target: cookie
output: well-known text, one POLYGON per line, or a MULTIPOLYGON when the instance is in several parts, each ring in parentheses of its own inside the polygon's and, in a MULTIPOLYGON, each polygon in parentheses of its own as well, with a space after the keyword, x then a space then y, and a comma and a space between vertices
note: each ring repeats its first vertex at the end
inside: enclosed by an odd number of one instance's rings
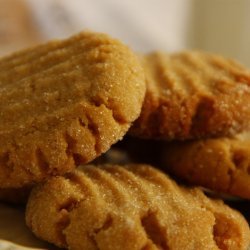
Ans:
POLYGON ((0 150, 0 188, 16 188, 43 180, 49 176, 65 173, 73 169, 78 165, 89 162, 105 151, 125 134, 133 122, 139 115, 144 97, 145 87, 144 73, 136 56, 126 46, 104 34, 84 32, 65 40, 59 41, 53 41, 43 45, 13 54, 0 60, 0 142, 2 146, 0 150))
POLYGON ((238 196, 244 198, 250 199, 250 137, 250 133, 244 133, 231 138, 220 138, 189 141, 170 144, 165 146, 162 154, 163 168, 169 171, 178 177, 194 185, 200 185, 215 191, 221 192, 226 194, 238 196))
POLYGON ((248 225, 243 216, 222 203, 222 201, 209 199, 197 188, 186 188, 179 186, 167 176, 148 165, 128 165, 124 167, 117 165, 103 165, 98 167, 92 166, 85 166, 62 177, 53 177, 33 189, 26 210, 26 222, 35 235, 60 247, 67 248, 74 250, 103 249, 107 250, 122 249, 138 250, 143 249, 228 249, 246 249, 250 242, 250 234, 248 225))
POLYGON ((174 140, 172 139, 181 140, 199 138, 203 138, 233 135, 241 131, 245 131, 250 126, 250 72, 246 68, 231 60, 204 52, 190 51, 171 54, 157 53, 141 56, 141 61, 145 70, 147 86, 146 95, 140 117, 134 124, 130 131, 131 135, 143 138, 174 140))

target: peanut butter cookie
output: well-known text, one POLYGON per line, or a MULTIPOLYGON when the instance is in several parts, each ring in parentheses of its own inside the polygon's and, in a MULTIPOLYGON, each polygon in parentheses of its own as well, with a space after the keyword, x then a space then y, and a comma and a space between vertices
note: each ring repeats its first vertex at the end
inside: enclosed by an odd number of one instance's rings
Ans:
POLYGON ((50 42, 0 59, 0 187, 5 188, 19 187, 40 181, 49 176, 65 173, 73 169, 80 164, 89 162, 105 151, 125 134, 131 124, 139 115, 144 96, 145 88, 144 73, 137 58, 126 46, 104 34, 84 32, 65 40, 50 42))
POLYGON ((246 249, 250 241, 250 233, 248 225, 243 216, 222 203, 222 201, 209 199, 197 188, 186 188, 178 186, 173 180, 159 171, 147 165, 130 165, 123 167, 116 165, 104 165, 99 167, 91 166, 86 166, 67 174, 63 177, 53 177, 44 184, 40 184, 33 190, 29 199, 26 211, 26 222, 35 235, 60 247, 76 250, 92 250, 96 249, 103 250, 110 250, 127 249, 131 250, 150 249, 183 249, 187 250, 200 249, 246 249))
POLYGON ((231 138, 221 138, 182 142, 183 143, 175 143, 167 145, 163 151, 163 168, 169 171, 180 178, 195 185, 199 185, 227 194, 235 195, 244 198, 250 199, 250 133, 245 133, 231 138))
POLYGON ((215 55, 209 54, 204 52, 189 51, 174 54, 154 53, 140 57, 146 74, 147 89, 141 115, 129 132, 133 135, 144 138, 173 140, 172 139, 184 140, 185 139, 215 137, 220 136, 233 135, 241 131, 245 131, 250 126, 250 72, 246 68, 231 60, 215 55))

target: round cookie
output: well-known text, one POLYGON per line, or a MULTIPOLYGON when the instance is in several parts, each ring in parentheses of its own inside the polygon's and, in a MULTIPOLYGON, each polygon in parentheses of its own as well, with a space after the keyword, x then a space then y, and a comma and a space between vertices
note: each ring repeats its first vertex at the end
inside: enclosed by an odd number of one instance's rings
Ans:
POLYGON ((126 248, 131 250, 150 249, 183 249, 187 250, 200 249, 246 249, 250 242, 250 233, 248 225, 242 215, 225 205, 222 201, 209 199, 198 188, 186 188, 179 186, 167 176, 155 169, 147 165, 129 165, 125 167, 114 165, 104 165, 99 167, 91 166, 86 166, 69 173, 63 177, 54 177, 39 185, 33 190, 29 199, 26 211, 26 222, 35 235, 60 247, 76 250, 93 250, 97 249, 101 250, 122 249, 126 248))
POLYGON ((141 61, 145 71, 147 86, 146 94, 140 117, 134 124, 130 131, 131 135, 143 138, 174 140, 180 140, 198 138, 204 138, 231 135, 249 128, 250 122, 250 72, 244 67, 231 60, 204 52, 190 51, 172 54, 156 53, 141 56, 141 61))
POLYGON ((167 170, 183 180, 184 180, 191 184, 203 186, 212 190, 249 199, 250 199, 250 133, 244 133, 233 138, 222 138, 172 143, 164 147, 162 159, 164 170, 167 170))
POLYGON ((40 181, 49 176, 65 173, 73 169, 78 165, 88 162, 107 150, 114 143, 123 137, 133 121, 139 116, 144 96, 145 88, 144 73, 137 58, 126 46, 104 34, 84 32, 65 40, 52 42, 19 52, 4 58, 0 59, 0 142, 1 146, 0 153, 0 187, 5 188, 19 187, 40 181))

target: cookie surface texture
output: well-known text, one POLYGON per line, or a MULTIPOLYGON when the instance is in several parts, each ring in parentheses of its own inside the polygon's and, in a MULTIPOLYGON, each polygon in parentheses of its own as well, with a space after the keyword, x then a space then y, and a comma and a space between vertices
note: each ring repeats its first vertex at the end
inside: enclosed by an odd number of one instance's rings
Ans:
POLYGON ((246 68, 231 60, 219 56, 197 51, 189 51, 173 54, 166 54, 158 52, 141 56, 141 61, 145 70, 147 86, 146 95, 141 114, 130 131, 131 135, 143 138, 160 139, 171 140, 175 139, 180 140, 196 138, 205 138, 236 134, 240 131, 244 131, 249 127, 250 115, 250 73, 246 68))
POLYGON ((231 209, 220 201, 207 198, 200 190, 195 188, 191 189, 181 187, 168 177, 159 171, 147 165, 128 165, 124 167, 117 165, 103 165, 98 167, 92 166, 85 166, 62 177, 53 177, 44 184, 39 185, 33 190, 29 199, 26 211, 26 223, 37 236, 58 246, 74 250, 87 249, 111 250, 126 249, 134 250, 145 249, 149 250, 158 249, 244 249, 248 246, 250 237, 248 224, 239 213, 231 209))
POLYGON ((178 177, 192 184, 206 187, 214 191, 222 192, 226 194, 238 196, 244 198, 250 199, 250 168, 249 170, 250 162, 250 133, 245 133, 234 137, 235 138, 220 138, 194 141, 170 144, 165 147, 162 158, 163 164, 163 168, 169 171, 178 177))
POLYGON ((126 46, 104 34, 84 32, 66 40, 60 41, 53 41, 43 45, 13 54, 0 60, 0 142, 1 146, 0 153, 0 187, 18 187, 42 180, 48 176, 67 172, 79 164, 88 162, 107 150, 113 143, 122 138, 132 123, 139 115, 144 96, 145 88, 144 73, 137 58, 126 46))

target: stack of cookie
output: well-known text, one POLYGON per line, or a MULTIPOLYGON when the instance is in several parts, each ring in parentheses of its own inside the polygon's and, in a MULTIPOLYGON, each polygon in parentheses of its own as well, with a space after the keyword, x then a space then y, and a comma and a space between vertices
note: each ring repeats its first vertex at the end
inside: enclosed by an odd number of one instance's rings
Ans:
POLYGON ((184 52, 170 55, 155 53, 145 56, 142 59, 147 77, 147 91, 141 115, 131 130, 132 134, 143 138, 160 139, 172 141, 165 145, 162 155, 163 165, 162 167, 182 180, 194 185, 200 185, 217 192, 249 199, 250 195, 250 159, 249 155, 250 143, 250 135, 249 131, 250 123, 250 71, 233 61, 214 55, 198 52, 184 52))
POLYGON ((244 68, 223 58, 195 52, 176 54, 169 56, 156 53, 139 59, 132 51, 120 42, 104 34, 85 32, 63 41, 55 41, 16 53, 0 60, 0 142, 2 146, 0 150, 0 186, 3 198, 16 201, 15 197, 20 189, 22 193, 32 188, 26 208, 26 223, 36 236, 59 247, 76 250, 101 249, 105 250, 122 249, 137 250, 164 249, 246 249, 250 243, 250 232, 248 224, 241 214, 225 205, 222 201, 209 198, 198 188, 183 187, 155 167, 144 164, 128 164, 122 166, 114 163, 110 164, 93 165, 93 160, 105 152, 125 135, 129 129, 133 136, 164 140, 201 138, 230 135, 243 130, 249 126, 247 118, 250 114, 250 108, 246 106, 250 96, 248 73, 244 68))

